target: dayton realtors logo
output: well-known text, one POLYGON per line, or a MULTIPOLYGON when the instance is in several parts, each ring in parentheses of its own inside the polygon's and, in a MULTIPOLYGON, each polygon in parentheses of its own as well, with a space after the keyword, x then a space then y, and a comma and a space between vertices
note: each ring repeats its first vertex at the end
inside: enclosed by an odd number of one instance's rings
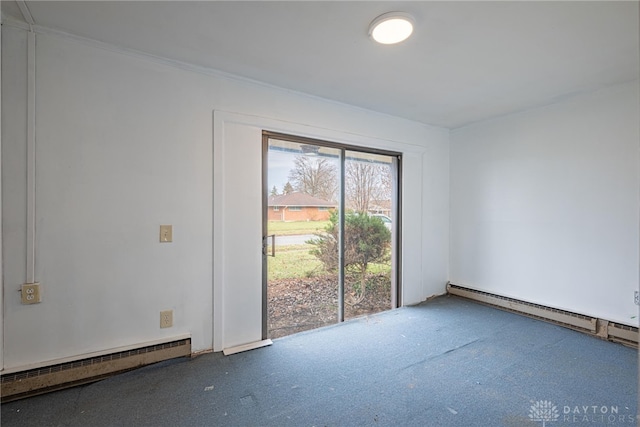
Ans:
POLYGON ((631 413, 630 407, 620 407, 616 405, 582 405, 580 406, 563 406, 562 412, 563 414, 563 421, 567 423, 599 423, 600 425, 627 424, 634 424, 638 417, 631 413))
POLYGON ((587 423, 591 425, 596 425, 634 424, 639 418, 632 413, 630 408, 626 406, 621 407, 616 405, 565 405, 560 408, 550 401, 546 400, 532 402, 529 412, 529 417, 532 421, 541 422, 543 427, 547 427, 547 423, 560 421, 562 425, 587 423))

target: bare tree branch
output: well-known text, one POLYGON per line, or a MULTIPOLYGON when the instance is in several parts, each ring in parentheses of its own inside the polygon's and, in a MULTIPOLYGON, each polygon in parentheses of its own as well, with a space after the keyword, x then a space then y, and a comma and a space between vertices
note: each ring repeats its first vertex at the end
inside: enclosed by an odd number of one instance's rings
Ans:
POLYGON ((391 174, 391 168, 387 165, 378 164, 361 161, 348 161, 346 164, 345 177, 345 186, 347 207, 357 212, 368 212, 370 207, 370 203, 375 200, 389 200, 391 197, 391 187, 392 183, 391 174))
POLYGON ((338 173, 336 165, 328 159, 324 158, 310 157, 301 155, 295 157, 294 164, 294 168, 289 173, 289 179, 295 190, 329 201, 336 200, 337 186, 337 177, 338 173))

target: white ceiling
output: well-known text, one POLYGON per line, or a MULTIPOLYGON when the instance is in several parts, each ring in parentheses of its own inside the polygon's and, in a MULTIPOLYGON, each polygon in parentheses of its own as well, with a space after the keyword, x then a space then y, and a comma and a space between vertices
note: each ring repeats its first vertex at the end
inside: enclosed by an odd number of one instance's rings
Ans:
MULTIPOLYGON (((472 122, 552 103, 575 94, 638 79, 640 73, 639 20, 638 2, 565 2, 420 2, 320 1, 310 2, 232 1, 90 2, 27 1, 27 5, 37 25, 168 58, 241 76, 282 87, 434 125, 455 128, 472 122), (378 15, 395 9, 414 15, 417 24, 414 34, 408 41, 394 46, 377 45, 367 37, 368 25, 378 15)), ((3 17, 23 18, 15 1, 2 1, 3 17)))

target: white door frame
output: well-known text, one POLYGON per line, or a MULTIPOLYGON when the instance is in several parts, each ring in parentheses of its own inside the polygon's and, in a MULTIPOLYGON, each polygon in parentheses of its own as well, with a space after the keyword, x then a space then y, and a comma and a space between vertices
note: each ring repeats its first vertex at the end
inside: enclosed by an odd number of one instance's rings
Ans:
POLYGON ((401 305, 407 301, 413 302, 422 295, 422 185, 421 181, 424 147, 329 129, 317 128, 308 125, 255 116, 217 110, 213 114, 213 347, 214 351, 260 341, 262 336, 262 131, 265 130, 357 146, 400 152, 403 156, 403 175, 412 176, 412 180, 403 180, 402 223, 412 233, 406 233, 402 241, 403 258, 401 267, 403 288, 401 305))

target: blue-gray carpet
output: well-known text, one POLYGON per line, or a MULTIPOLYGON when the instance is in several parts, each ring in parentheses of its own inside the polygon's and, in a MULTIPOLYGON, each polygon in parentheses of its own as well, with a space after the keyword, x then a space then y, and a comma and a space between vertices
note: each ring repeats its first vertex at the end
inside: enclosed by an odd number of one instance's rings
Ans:
POLYGON ((547 323, 494 309, 456 297, 441 297, 415 307, 409 307, 275 340, 273 346, 225 357, 218 353, 160 363, 92 384, 1 405, 2 426, 437 426, 590 426, 635 425, 638 408, 638 359, 636 350, 547 323))

